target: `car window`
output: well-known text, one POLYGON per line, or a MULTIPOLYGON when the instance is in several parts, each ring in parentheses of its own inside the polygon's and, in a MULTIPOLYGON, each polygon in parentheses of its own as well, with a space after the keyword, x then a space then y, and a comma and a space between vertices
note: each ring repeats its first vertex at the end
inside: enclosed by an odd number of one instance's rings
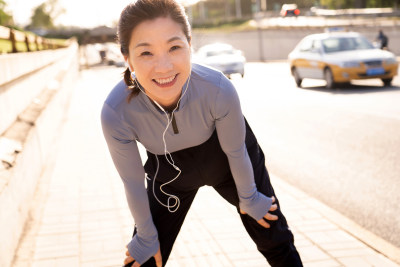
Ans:
POLYGON ((363 37, 358 37, 360 38, 355 38, 356 48, 359 49, 373 49, 374 47, 371 42, 367 40, 367 39, 363 37))
POLYGON ((366 39, 363 37, 342 37, 338 38, 329 38, 322 41, 322 45, 326 53, 331 53, 344 51, 348 51, 364 49, 372 49, 373 47, 371 43, 366 39))
POLYGON ((311 51, 313 44, 313 40, 311 39, 306 39, 300 44, 299 49, 299 50, 303 52, 310 51, 311 51))
POLYGON ((335 38, 330 38, 322 41, 322 45, 324 49, 325 52, 328 53, 338 52, 339 50, 339 39, 335 38))

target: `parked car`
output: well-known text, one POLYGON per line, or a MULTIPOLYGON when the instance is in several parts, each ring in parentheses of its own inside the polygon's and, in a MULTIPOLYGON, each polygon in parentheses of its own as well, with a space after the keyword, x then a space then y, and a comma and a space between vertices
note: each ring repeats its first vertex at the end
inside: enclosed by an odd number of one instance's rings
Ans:
POLYGON ((351 32, 331 32, 325 33, 309 35, 302 39, 292 52, 288 55, 291 71, 296 83, 300 88, 303 78, 322 79, 326 80, 326 88, 333 88, 340 83, 348 83, 352 80, 378 78, 382 80, 384 86, 390 86, 394 76, 397 75, 398 67, 398 63, 394 54, 374 47, 371 42, 359 33, 351 32))
POLYGON ((197 50, 194 57, 194 61, 202 64, 207 65, 221 71, 229 78, 231 74, 238 73, 243 77, 244 75, 244 67, 246 60, 242 52, 242 51, 236 49, 231 45, 223 43, 214 43, 203 46, 197 50))
POLYGON ((297 4, 283 4, 280 13, 280 15, 284 17, 293 16, 298 16, 300 14, 300 10, 297 8, 297 4))
POLYGON ((117 67, 127 67, 127 65, 122 54, 120 50, 120 46, 118 44, 114 43, 107 43, 106 46, 107 50, 106 51, 106 59, 108 64, 110 65, 114 65, 117 67))

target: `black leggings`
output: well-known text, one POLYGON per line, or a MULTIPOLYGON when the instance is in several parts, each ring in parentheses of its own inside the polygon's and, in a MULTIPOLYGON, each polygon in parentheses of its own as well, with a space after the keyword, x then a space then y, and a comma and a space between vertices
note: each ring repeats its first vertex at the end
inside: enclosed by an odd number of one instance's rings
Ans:
MULTIPOLYGON (((177 173, 166 160, 164 155, 155 155, 148 152, 148 159, 145 165, 145 170, 149 177, 148 196, 150 203, 150 207, 154 223, 158 231, 163 264, 165 266, 183 222, 199 188, 204 185, 212 186, 226 200, 239 209, 239 200, 235 184, 231 174, 227 158, 220 146, 216 132, 204 143, 198 146, 171 153, 174 162, 182 171, 181 175, 173 182, 163 187, 164 191, 180 198, 180 207, 176 212, 171 213, 155 199, 152 189, 152 182, 157 165, 156 156, 159 161, 159 171, 155 183, 155 194, 163 203, 167 203, 167 197, 160 190, 160 185, 174 178, 177 173)), ((300 257, 294 245, 294 238, 279 207, 279 202, 274 193, 266 167, 264 155, 251 129, 246 120, 246 146, 254 171, 255 181, 258 191, 269 197, 275 196, 278 209, 270 213, 278 215, 279 219, 275 221, 268 221, 271 226, 269 229, 262 227, 251 216, 239 214, 245 228, 250 236, 256 244, 257 248, 273 267, 279 266, 286 267, 303 266, 300 257)), ((156 266, 153 257, 142 265, 143 267, 156 266)))

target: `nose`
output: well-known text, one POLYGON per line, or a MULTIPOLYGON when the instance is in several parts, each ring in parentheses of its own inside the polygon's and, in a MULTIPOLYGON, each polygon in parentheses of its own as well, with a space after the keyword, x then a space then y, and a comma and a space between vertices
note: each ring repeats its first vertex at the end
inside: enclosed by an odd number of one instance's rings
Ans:
POLYGON ((172 70, 173 68, 173 64, 171 58, 167 55, 161 55, 157 60, 155 71, 161 73, 166 73, 172 70))

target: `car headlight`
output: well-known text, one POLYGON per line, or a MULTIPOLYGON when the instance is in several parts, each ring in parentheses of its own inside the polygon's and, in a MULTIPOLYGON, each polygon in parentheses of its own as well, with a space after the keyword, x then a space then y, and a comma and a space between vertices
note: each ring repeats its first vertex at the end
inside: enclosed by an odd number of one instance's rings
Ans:
POLYGON ((360 67, 360 63, 356 61, 347 61, 349 62, 344 62, 339 65, 342 67, 347 68, 356 67, 360 67))
POLYGON ((390 58, 385 60, 384 59, 385 64, 389 65, 393 64, 397 64, 398 63, 396 59, 397 58, 390 58))

